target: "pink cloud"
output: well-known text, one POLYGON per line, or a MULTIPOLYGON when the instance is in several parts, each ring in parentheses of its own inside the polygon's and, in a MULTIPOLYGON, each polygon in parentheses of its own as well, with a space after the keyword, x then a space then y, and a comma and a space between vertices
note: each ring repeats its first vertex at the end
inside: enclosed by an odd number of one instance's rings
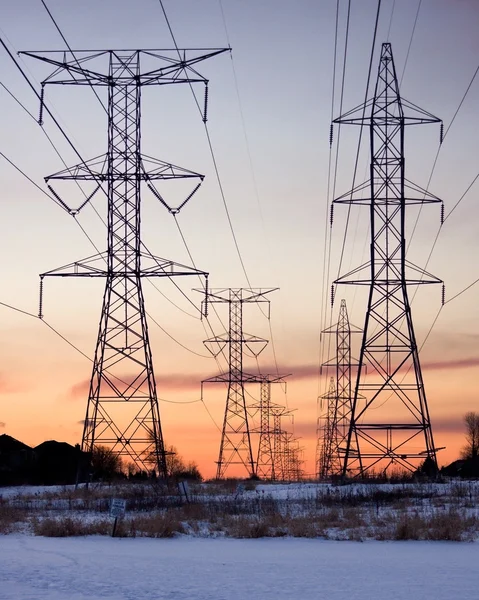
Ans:
MULTIPOLYGON (((156 374, 157 389, 160 397, 164 390, 171 391, 180 391, 199 390, 202 380, 207 379, 212 374, 186 373, 156 374)), ((269 375, 273 378, 277 377, 277 370, 281 376, 292 375, 286 380, 303 380, 317 378, 319 374, 318 364, 300 364, 282 366, 268 365, 262 366, 262 373, 269 375)), ((422 367, 423 371, 434 370, 449 370, 467 368, 473 368, 479 366, 479 358, 471 357, 462 359, 438 361, 422 361, 422 367)), ((70 387, 69 396, 75 399, 86 398, 89 392, 90 380, 84 380, 70 387)), ((124 375, 119 378, 129 385, 134 379, 128 375, 124 375)), ((250 368, 246 367, 245 372, 257 374, 257 367, 250 368)), ((121 382, 113 378, 113 382, 121 388, 121 382)), ((2 391, 2 380, 0 376, 0 391, 2 391)), ((330 369, 330 374, 334 374, 334 369, 330 369)), ((323 369, 323 376, 327 371, 323 369)))

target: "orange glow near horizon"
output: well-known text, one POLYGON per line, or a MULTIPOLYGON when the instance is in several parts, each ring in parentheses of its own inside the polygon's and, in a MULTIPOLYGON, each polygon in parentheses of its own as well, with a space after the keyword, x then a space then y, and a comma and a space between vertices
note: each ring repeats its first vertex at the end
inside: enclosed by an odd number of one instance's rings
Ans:
MULTIPOLYGON (((193 461, 198 464, 200 471, 206 479, 216 476, 216 463, 219 447, 226 389, 205 390, 205 402, 216 423, 213 423, 201 401, 188 404, 160 402, 160 408, 163 433, 166 445, 173 445, 186 462, 193 461)), ((47 401, 40 401, 39 396, 35 395, 36 402, 26 396, 21 409, 18 400, 22 393, 10 393, 9 412, 4 416, 5 426, 0 429, 0 433, 6 433, 33 447, 50 438, 74 444, 81 442, 82 428, 81 422, 86 406, 86 398, 80 394, 69 398, 62 394, 47 401), (75 415, 74 423, 71 415, 75 415)), ((438 453, 438 461, 441 467, 457 459, 464 444, 464 430, 462 419, 465 412, 472 410, 475 390, 463 391, 461 402, 451 400, 453 393, 457 392, 455 381, 464 375, 464 368, 436 372, 432 378, 431 374, 427 377, 429 405, 436 447, 446 447, 438 453)), ((306 477, 314 477, 315 467, 317 409, 316 401, 311 400, 311 390, 317 386, 317 378, 305 377, 295 381, 294 375, 288 384, 289 407, 297 410, 294 414, 294 427, 290 420, 285 422, 285 428, 299 438, 299 443, 304 452, 304 471, 306 477)), ((244 476, 245 472, 241 468, 233 466, 227 472, 227 476, 244 476)), ((258 443, 258 434, 251 434, 255 453, 258 443)), ((184 389, 179 389, 178 396, 184 395, 184 389)), ((76 387, 66 384, 66 390, 76 387)), ((175 392, 171 389, 171 396, 175 398, 175 392)), ((65 384, 70 379, 66 375, 65 384)))

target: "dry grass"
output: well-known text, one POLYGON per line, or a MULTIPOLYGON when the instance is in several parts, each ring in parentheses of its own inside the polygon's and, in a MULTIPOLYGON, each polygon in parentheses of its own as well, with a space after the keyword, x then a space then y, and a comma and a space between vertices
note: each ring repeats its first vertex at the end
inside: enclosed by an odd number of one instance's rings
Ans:
POLYGON ((78 518, 67 517, 53 518, 49 517, 41 519, 35 518, 31 520, 33 534, 37 536, 52 537, 67 537, 93 535, 106 535, 110 534, 112 527, 111 520, 102 519, 89 522, 78 518))
MULTIPOLYGON (((113 520, 109 518, 88 521, 67 516, 40 518, 32 518, 31 523, 33 534, 37 536, 54 537, 65 537, 95 535, 111 535, 113 528, 113 520)), ((169 538, 185 531, 181 522, 174 516, 168 513, 153 513, 133 517, 129 519, 119 520, 117 525, 115 537, 138 537, 169 538)))
POLYGON ((141 537, 164 538, 170 538, 181 533, 185 533, 185 529, 182 523, 175 514, 169 512, 161 513, 141 515, 121 522, 117 532, 118 537, 141 537))
MULTIPOLYGON (((240 538, 278 537, 288 535, 296 537, 360 540, 442 540, 459 541, 475 539, 479 536, 478 502, 479 486, 466 482, 444 488, 425 484, 411 486, 403 484, 386 488, 369 485, 318 488, 308 497, 297 498, 293 494, 283 499, 272 498, 264 487, 259 492, 236 494, 237 480, 190 487, 194 501, 183 505, 176 491, 145 484, 134 484, 75 490, 69 488, 47 492, 29 497, 0 499, 0 533, 8 533, 20 529, 26 522, 35 535, 56 536, 110 535, 114 521, 107 516, 111 497, 125 498, 127 502, 127 517, 118 522, 116 535, 123 537, 144 537, 167 538, 182 534, 205 536, 221 535, 240 538)), ((251 488, 257 482, 249 482, 251 488)))
POLYGON ((21 509, 15 508, 2 503, 0 506, 0 534, 8 534, 15 531, 27 521, 27 512, 21 509))

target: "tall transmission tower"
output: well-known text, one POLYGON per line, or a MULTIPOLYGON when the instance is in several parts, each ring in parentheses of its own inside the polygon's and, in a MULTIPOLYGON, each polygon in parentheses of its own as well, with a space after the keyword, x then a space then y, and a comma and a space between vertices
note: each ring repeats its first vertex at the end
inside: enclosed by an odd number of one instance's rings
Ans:
POLYGON ((227 303, 229 307, 229 331, 225 334, 205 340, 205 345, 213 355, 217 355, 228 345, 228 372, 205 380, 201 383, 226 383, 228 387, 226 405, 217 468, 217 479, 223 478, 228 468, 232 465, 240 465, 245 468, 250 477, 256 476, 256 468, 251 441, 251 433, 248 416, 244 387, 246 383, 263 383, 264 376, 247 373, 243 371, 243 352, 245 346, 253 354, 257 356, 262 352, 268 343, 265 339, 243 333, 243 305, 250 303, 267 303, 269 308, 269 300, 264 296, 278 288, 267 289, 227 288, 208 290, 205 302, 210 303, 227 303))
POLYGON ((435 203, 442 201, 406 179, 404 171, 404 133, 407 125, 442 122, 438 118, 401 98, 390 43, 383 43, 374 97, 338 118, 334 122, 369 127, 371 160, 370 179, 333 202, 369 205, 371 240, 369 261, 336 280, 336 284, 352 284, 369 286, 369 295, 343 469, 343 475, 361 475, 367 472, 385 472, 392 465, 411 472, 417 468, 420 459, 429 459, 429 463, 437 470, 437 459, 408 296, 408 285, 440 283, 440 280, 406 260, 406 207, 413 204, 435 203), (363 199, 363 191, 370 188, 370 198, 363 199), (359 401, 362 393, 366 400, 359 401))
POLYGON ((329 391, 321 397, 327 402, 327 414, 323 431, 324 436, 319 473, 321 478, 342 475, 343 466, 351 418, 353 393, 352 395, 351 378, 352 367, 357 367, 357 361, 352 362, 351 351, 351 333, 361 333, 360 329, 350 324, 345 299, 341 300, 338 322, 334 325, 326 329, 323 333, 334 335, 336 340, 336 354, 334 358, 323 364, 323 367, 335 367, 336 377, 332 379, 329 391))
POLYGON ((107 446, 113 454, 124 457, 140 469, 155 470, 160 477, 167 477, 166 454, 162 431, 142 286, 142 278, 195 275, 207 273, 149 254, 141 240, 141 184, 146 181, 152 192, 172 214, 178 212, 197 190, 203 179, 202 175, 142 154, 141 149, 141 94, 144 86, 202 82, 207 90, 207 80, 196 71, 195 64, 227 50, 214 49, 205 51, 108 50, 63 52, 23 52, 55 69, 42 83, 40 122, 43 114, 43 89, 47 84, 97 86, 107 88, 108 146, 107 153, 49 176, 46 181, 62 180, 93 181, 97 187, 78 209, 70 209, 49 184, 51 192, 71 214, 76 215, 100 189, 107 196, 107 251, 41 275, 41 282, 45 276, 104 277, 106 282, 82 439, 82 450, 91 454, 99 444, 107 446), (178 179, 192 179, 192 190, 178 207, 171 207, 155 186, 155 183, 178 179))

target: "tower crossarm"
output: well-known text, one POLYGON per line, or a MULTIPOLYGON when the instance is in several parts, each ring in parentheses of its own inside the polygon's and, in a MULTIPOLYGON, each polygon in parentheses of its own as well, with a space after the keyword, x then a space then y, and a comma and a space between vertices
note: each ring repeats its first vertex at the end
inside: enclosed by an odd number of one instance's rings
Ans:
POLYGON ((230 48, 217 48, 215 49, 144 50, 109 50, 87 51, 83 50, 61 51, 23 51, 19 53, 36 59, 54 68, 53 72, 44 79, 42 84, 111 86, 113 76, 115 86, 124 86, 135 85, 139 86, 207 82, 206 78, 200 75, 193 66, 203 61, 223 53, 230 52, 230 48), (112 74, 111 63, 123 64, 121 69, 112 74), (145 64, 143 70, 139 71, 131 64, 137 65, 140 61, 145 64), (132 57, 130 63, 125 62, 125 56, 132 57), (64 72, 68 72, 70 76, 66 78, 61 77, 64 72), (160 66, 153 67, 155 63, 160 66))

